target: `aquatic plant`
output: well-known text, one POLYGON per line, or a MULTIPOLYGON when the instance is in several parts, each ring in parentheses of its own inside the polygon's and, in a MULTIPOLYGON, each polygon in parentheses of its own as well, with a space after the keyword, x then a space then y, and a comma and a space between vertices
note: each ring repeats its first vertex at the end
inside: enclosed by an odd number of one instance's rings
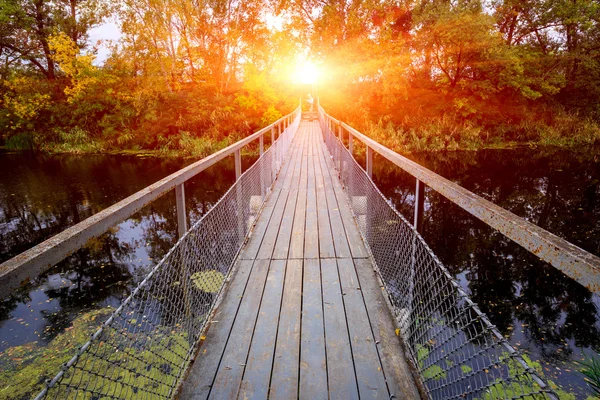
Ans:
POLYGON ((582 361, 578 362, 581 367, 580 372, 585 376, 585 380, 588 384, 591 390, 596 397, 600 397, 600 358, 593 356, 591 357, 587 357, 582 361))

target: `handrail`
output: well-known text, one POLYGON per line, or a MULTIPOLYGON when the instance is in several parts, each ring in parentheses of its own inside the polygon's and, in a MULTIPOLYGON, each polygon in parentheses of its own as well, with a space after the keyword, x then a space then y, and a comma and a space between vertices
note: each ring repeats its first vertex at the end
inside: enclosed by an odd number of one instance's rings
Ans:
POLYGON ((462 187, 395 152, 358 131, 352 127, 330 116, 319 105, 319 109, 330 123, 346 130, 351 137, 355 137, 367 146, 367 171, 372 167, 372 151, 376 152, 417 179, 417 186, 422 182, 446 198, 529 251, 550 264, 581 284, 594 293, 600 293, 600 258, 518 216, 462 187))
POLYGON ((231 154, 235 154, 236 172, 236 180, 241 174, 241 148, 259 138, 261 155, 263 150, 263 135, 271 132, 272 142, 275 138, 275 133, 280 134, 291 122, 293 117, 302 110, 299 106, 297 109, 268 126, 239 141, 172 174, 118 202, 22 253, 0 264, 0 298, 7 296, 12 291, 83 247, 89 240, 104 233, 112 226, 124 220, 172 189, 176 189, 179 236, 182 236, 186 229, 186 219, 184 203, 183 183, 231 154))

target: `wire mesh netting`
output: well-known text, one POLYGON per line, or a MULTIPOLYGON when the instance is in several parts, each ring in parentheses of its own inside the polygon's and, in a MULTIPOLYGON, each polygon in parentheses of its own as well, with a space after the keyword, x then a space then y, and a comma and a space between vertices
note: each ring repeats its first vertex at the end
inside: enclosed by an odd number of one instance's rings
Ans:
POLYGON ((238 254, 258 215, 275 179, 300 122, 301 115, 297 109, 292 123, 282 133, 272 146, 244 173, 212 209, 187 232, 91 338, 48 384, 36 399, 127 399, 136 398, 154 399, 169 398, 173 396, 201 336, 213 307, 238 254))
POLYGON ((413 227, 385 198, 331 129, 329 117, 321 108, 319 118, 324 140, 336 167, 358 225, 388 293, 403 340, 428 394, 433 399, 478 399, 557 398, 550 387, 504 338, 462 289, 413 227))

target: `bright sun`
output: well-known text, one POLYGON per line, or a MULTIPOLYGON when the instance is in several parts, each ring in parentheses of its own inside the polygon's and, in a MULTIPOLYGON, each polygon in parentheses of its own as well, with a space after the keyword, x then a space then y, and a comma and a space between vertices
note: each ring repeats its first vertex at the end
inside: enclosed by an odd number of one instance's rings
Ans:
POLYGON ((319 72, 315 65, 308 61, 303 61, 298 64, 295 75, 295 81, 302 84, 312 84, 316 82, 319 76, 319 72))

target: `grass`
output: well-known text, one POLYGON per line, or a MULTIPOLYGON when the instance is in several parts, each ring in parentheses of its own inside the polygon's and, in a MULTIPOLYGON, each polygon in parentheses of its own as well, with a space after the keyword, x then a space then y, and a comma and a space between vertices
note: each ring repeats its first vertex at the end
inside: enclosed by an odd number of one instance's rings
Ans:
POLYGON ((552 120, 547 121, 533 117, 517 122, 490 123, 486 126, 480 123, 458 120, 448 115, 427 118, 421 117, 406 116, 403 120, 395 124, 381 120, 377 123, 368 123, 365 133, 372 138, 389 147, 399 152, 408 153, 424 151, 442 151, 511 148, 525 145, 532 147, 552 145, 550 146, 570 147, 584 145, 589 145, 600 142, 600 123, 588 118, 584 118, 563 111, 559 111, 552 114, 552 120))
POLYGON ((585 380, 588 384, 592 392, 596 397, 600 397, 600 358, 592 356, 591 358, 587 358, 580 362, 579 363, 581 367, 580 372, 585 376, 585 380))

